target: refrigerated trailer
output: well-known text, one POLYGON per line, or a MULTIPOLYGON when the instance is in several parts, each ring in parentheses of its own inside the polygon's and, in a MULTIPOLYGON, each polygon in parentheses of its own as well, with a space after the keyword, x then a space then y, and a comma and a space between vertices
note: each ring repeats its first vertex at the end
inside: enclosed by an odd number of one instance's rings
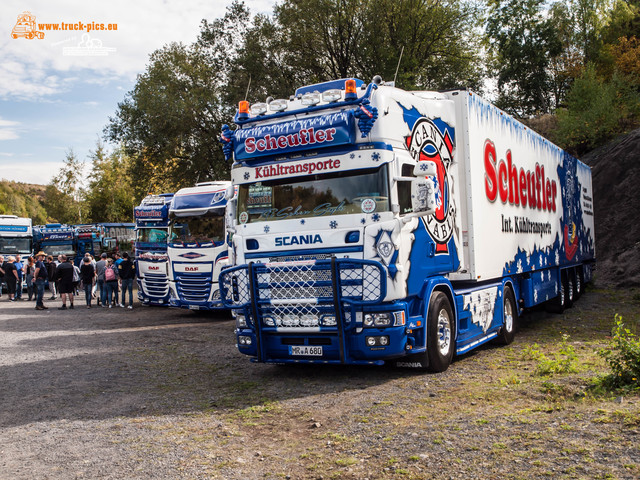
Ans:
POLYGON ((569 307, 591 278, 595 260, 592 184, 590 168, 471 91, 403 91, 376 78, 371 84, 352 79, 302 87, 291 98, 251 105, 242 102, 235 119, 237 129, 225 128, 221 139, 226 156, 233 158, 232 183, 238 187, 238 199, 231 202, 234 266, 221 272, 220 281, 223 302, 236 312, 236 337, 239 350, 259 362, 290 363, 394 364, 443 372, 455 357, 492 340, 504 344, 512 342, 520 313, 542 303, 557 311, 569 307))

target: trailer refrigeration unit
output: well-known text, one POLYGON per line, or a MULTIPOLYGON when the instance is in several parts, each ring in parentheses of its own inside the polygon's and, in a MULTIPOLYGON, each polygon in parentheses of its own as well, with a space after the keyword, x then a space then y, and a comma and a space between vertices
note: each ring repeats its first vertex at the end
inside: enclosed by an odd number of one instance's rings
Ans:
POLYGON ((0 255, 7 256, 13 256, 17 255, 28 256, 33 254, 33 234, 32 221, 30 218, 18 217, 14 215, 0 215, 0 255))
POLYGON ((238 350, 262 362, 306 362, 380 365, 388 360, 402 366, 444 371, 455 357, 491 340, 506 344, 513 340, 519 314, 525 309, 546 302, 557 311, 569 306, 591 278, 594 256, 592 188, 589 168, 470 91, 409 92, 386 85, 377 77, 369 86, 352 79, 300 88, 292 98, 249 106, 242 101, 236 118, 237 130, 224 127, 221 141, 226 155, 233 158, 232 181, 238 188, 237 200, 231 203, 234 266, 221 272, 220 280, 223 302, 235 311, 238 350))
POLYGON ((161 195, 150 195, 144 198, 139 206, 134 208, 134 217, 136 225, 135 257, 138 288, 138 299, 145 305, 169 306, 169 285, 168 266, 167 243, 169 227, 169 205, 174 194, 163 194, 161 195))
POLYGON ((227 190, 231 188, 231 181, 198 183, 195 187, 181 189, 175 193, 170 205, 169 214, 170 227, 167 251, 169 260, 170 306, 199 310, 213 310, 223 308, 218 285, 218 277, 223 266, 228 265, 228 246, 226 237, 225 214, 227 190))

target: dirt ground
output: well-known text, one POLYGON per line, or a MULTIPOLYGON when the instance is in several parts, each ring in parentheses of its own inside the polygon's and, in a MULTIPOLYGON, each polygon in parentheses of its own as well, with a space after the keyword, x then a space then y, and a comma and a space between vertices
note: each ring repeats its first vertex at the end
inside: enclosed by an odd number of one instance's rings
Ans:
POLYGON ((425 374, 392 368, 276 366, 252 363, 234 348, 233 320, 224 315, 208 315, 160 308, 86 309, 78 301, 74 310, 58 311, 59 302, 46 302, 50 309, 39 313, 31 302, 0 302, 0 479, 205 479, 367 479, 640 478, 640 397, 595 396, 586 386, 606 368, 596 352, 605 342, 616 312, 637 326, 640 321, 640 293, 636 290, 606 290, 591 287, 563 316, 538 311, 527 313, 515 342, 507 347, 488 346, 458 359, 443 374, 425 374), (564 350, 575 351, 575 372, 545 376, 538 374, 541 354, 556 360, 565 334, 564 350))

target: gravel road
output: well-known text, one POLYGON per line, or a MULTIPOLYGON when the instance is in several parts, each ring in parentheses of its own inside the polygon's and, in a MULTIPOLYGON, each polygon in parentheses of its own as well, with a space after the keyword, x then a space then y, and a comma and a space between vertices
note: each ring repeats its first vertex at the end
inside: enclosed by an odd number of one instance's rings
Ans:
POLYGON ((637 322, 640 303, 638 291, 620 292, 591 289, 565 315, 551 315, 541 311, 529 313, 514 344, 501 348, 489 346, 458 359, 444 374, 430 375, 390 368, 274 366, 251 363, 235 349, 232 320, 224 314, 213 315, 135 305, 134 310, 85 308, 78 301, 74 310, 58 311, 59 302, 45 302, 51 309, 37 312, 32 302, 0 302, 0 479, 171 479, 175 478, 268 479, 295 479, 550 478, 640 478, 640 413, 638 397, 594 397, 585 387, 593 376, 605 368, 593 353, 603 343, 616 311, 637 322), (535 348, 551 357, 563 335, 568 333, 580 366, 576 373, 545 378, 536 374, 535 348))

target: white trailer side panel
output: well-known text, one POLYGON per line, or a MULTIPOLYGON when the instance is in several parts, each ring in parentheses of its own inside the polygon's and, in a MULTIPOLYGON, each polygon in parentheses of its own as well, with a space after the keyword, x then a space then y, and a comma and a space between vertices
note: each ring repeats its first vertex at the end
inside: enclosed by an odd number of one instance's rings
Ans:
POLYGON ((447 94, 456 104, 458 114, 456 156, 459 163, 458 174, 467 176, 458 183, 466 186, 466 213, 462 220, 464 260, 460 263, 466 266, 470 279, 481 281, 516 273, 529 272, 595 258, 591 176, 589 168, 519 122, 471 92, 460 91, 447 94))

